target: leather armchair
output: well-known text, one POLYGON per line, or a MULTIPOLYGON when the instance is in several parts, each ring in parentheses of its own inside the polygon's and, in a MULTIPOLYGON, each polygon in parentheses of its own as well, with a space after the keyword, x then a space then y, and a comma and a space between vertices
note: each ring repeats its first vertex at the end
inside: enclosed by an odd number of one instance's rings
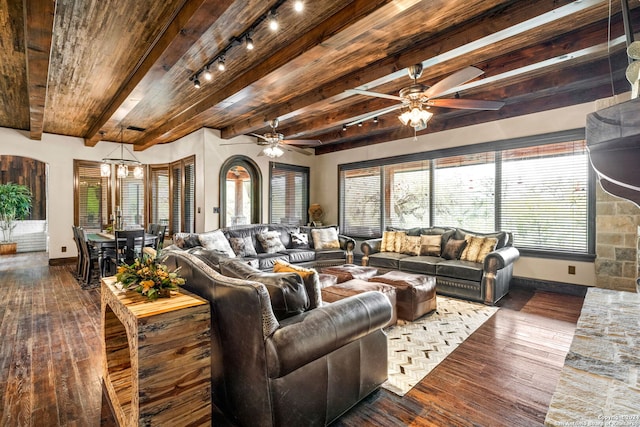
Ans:
POLYGON ((168 268, 181 268, 180 273, 186 280, 184 288, 208 300, 212 307, 211 332, 212 394, 213 402, 233 422, 241 426, 318 426, 327 425, 382 384, 387 379, 387 347, 386 334, 381 329, 391 318, 392 309, 388 299, 379 292, 368 292, 278 320, 274 314, 266 286, 260 282, 227 277, 217 272, 196 256, 183 251, 165 251, 168 268))

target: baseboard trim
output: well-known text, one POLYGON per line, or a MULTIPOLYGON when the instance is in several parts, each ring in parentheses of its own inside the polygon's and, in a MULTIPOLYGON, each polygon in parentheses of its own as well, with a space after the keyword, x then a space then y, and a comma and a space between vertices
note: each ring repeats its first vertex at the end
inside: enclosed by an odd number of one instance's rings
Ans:
POLYGON ((77 262, 77 257, 69 257, 65 258, 59 258, 49 259, 49 265, 52 266, 58 266, 70 264, 73 264, 77 262))
POLYGON ((584 297, 589 287, 589 286, 578 285, 552 281, 528 278, 520 277, 512 277, 510 284, 510 286, 514 287, 560 293, 584 297))

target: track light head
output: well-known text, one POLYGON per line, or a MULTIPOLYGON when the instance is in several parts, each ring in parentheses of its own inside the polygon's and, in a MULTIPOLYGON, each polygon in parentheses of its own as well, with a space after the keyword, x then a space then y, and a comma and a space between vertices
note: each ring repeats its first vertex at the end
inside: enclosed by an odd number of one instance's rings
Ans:
POLYGON ((224 57, 220 57, 219 59, 218 57, 218 62, 217 67, 219 71, 224 71, 226 68, 225 64, 225 60, 224 57))
POLYGON ((253 50, 254 48, 254 44, 252 39, 248 34, 245 38, 245 45, 247 50, 253 50))
POLYGON ((201 85, 199 80, 198 77, 195 77, 193 81, 194 85, 194 86, 196 89, 200 89, 201 85))
POLYGON ((346 124, 343 124, 342 129, 343 133, 344 132, 348 129, 347 128, 346 124))
POLYGON ((204 74, 203 75, 205 80, 210 81, 212 80, 212 74, 210 71, 209 66, 208 64, 205 68, 204 74))
POLYGON ((274 11, 270 11, 268 15, 268 22, 269 28, 273 31, 277 31, 279 27, 279 24, 277 18, 277 13, 274 11))
POLYGON ((304 4, 302 0, 296 0, 294 3, 294 10, 299 13, 303 11, 304 7, 304 4))

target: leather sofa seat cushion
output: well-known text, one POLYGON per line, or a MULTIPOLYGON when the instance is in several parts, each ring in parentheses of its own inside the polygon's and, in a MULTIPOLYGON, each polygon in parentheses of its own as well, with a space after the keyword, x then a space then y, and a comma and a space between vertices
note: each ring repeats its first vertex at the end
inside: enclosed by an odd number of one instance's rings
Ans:
POLYGON ((380 252, 369 256, 369 266, 381 268, 395 269, 399 269, 399 260, 410 257, 410 255, 392 252, 380 252))
POLYGON ((305 249, 287 249, 287 253, 289 257, 289 263, 298 263, 314 261, 316 256, 315 250, 305 249))
POLYGON ((458 260, 446 260, 437 264, 436 269, 436 275, 441 276, 455 278, 464 280, 480 282, 482 280, 483 270, 483 264, 473 262, 458 260))
POLYGON ((241 261, 233 260, 229 260, 220 264, 220 270, 223 275, 236 278, 259 282, 265 285, 270 296, 272 309, 277 319, 281 320, 302 313, 308 309, 310 303, 302 277, 295 272, 277 273, 265 272, 256 269, 241 261))
POLYGON ((275 253, 271 254, 263 253, 259 253, 257 257, 259 263, 258 268, 261 270, 267 270, 271 271, 276 261, 276 260, 280 260, 284 261, 289 262, 289 254, 282 252, 284 253, 275 253))
POLYGON ((414 256, 405 258, 399 260, 399 269, 403 271, 407 271, 414 272, 431 275, 436 275, 436 265, 444 261, 444 259, 440 257, 432 256, 414 256))

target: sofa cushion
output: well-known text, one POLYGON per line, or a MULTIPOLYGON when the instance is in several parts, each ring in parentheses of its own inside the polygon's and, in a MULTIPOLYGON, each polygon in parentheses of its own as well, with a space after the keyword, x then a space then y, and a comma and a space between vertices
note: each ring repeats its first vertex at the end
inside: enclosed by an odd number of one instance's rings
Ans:
POLYGON ((406 271, 424 274, 432 275, 436 275, 436 265, 444 260, 443 258, 434 256, 415 256, 404 258, 399 260, 399 269, 402 271, 406 271))
POLYGON ((409 255, 392 252, 379 252, 369 256, 369 261, 368 265, 374 267, 386 268, 393 269, 399 269, 399 260, 404 258, 411 257, 409 255))
POLYGON ((306 289, 310 302, 309 308, 315 308, 322 305, 320 276, 316 269, 302 267, 285 262, 281 260, 276 260, 273 269, 274 272, 294 272, 301 276, 305 284, 306 289))
POLYGON ((316 256, 316 252, 310 249, 287 249, 286 252, 289 257, 289 262, 294 263, 310 262, 315 260, 316 256))
POLYGON ((229 260, 225 262, 221 262, 220 267, 221 275, 259 282, 265 285, 271 299, 271 304, 274 314, 278 320, 286 318, 306 311, 309 306, 309 299, 301 276, 296 273, 277 273, 261 271, 254 268, 239 260, 229 260))
POLYGON ((281 260, 289 262, 289 255, 284 252, 280 253, 271 254, 265 253, 259 253, 257 257, 258 261, 258 268, 261 270, 272 270, 274 264, 277 260, 281 260))
POLYGON ((504 231, 498 231, 490 233, 484 233, 474 232, 462 229, 455 229, 455 233, 452 238, 459 239, 464 239, 466 235, 470 234, 475 236, 482 237, 492 237, 497 239, 497 241, 495 249, 499 249, 509 244, 510 234, 504 231))
POLYGON ((222 230, 217 230, 213 231, 199 234, 199 240, 201 244, 205 249, 212 250, 216 250, 226 252, 230 258, 234 258, 236 256, 227 239, 222 230))
POLYGON ((420 235, 421 242, 421 246, 420 255, 427 256, 433 256, 440 257, 442 248, 442 235, 420 235))
POLYGON ((337 231, 335 228, 331 227, 329 228, 313 229, 311 232, 315 250, 329 249, 340 249, 340 244, 337 231))
POLYGON ((494 250, 497 243, 497 239, 492 237, 482 237, 469 234, 465 238, 467 244, 460 257, 461 260, 476 262, 483 262, 485 257, 492 251, 494 250))
POLYGON ((198 233, 184 233, 180 232, 173 235, 173 243, 177 246, 182 249, 187 249, 199 246, 201 246, 199 239, 198 233))
POLYGON ((281 240, 279 231, 269 231, 258 234, 257 237, 265 253, 272 254, 285 251, 286 249, 281 240))
POLYGON ((291 248, 296 249, 310 249, 308 234, 300 232, 291 232, 291 248))
POLYGON ((478 282, 482 280, 483 270, 483 264, 468 261, 454 260, 444 260, 436 265, 436 275, 439 276, 449 277, 453 278, 478 282))
POLYGON ((448 240, 442 252, 442 257, 447 260, 455 260, 459 259, 461 254, 465 247, 467 243, 465 239, 457 240, 452 238, 448 240))
POLYGON ((243 237, 233 237, 229 238, 230 244, 236 256, 241 257, 253 257, 258 256, 252 240, 251 236, 245 236, 243 237))
POLYGON ((404 237, 404 241, 402 245, 401 253, 416 256, 420 255, 421 251, 421 236, 413 236, 407 235, 404 237))

